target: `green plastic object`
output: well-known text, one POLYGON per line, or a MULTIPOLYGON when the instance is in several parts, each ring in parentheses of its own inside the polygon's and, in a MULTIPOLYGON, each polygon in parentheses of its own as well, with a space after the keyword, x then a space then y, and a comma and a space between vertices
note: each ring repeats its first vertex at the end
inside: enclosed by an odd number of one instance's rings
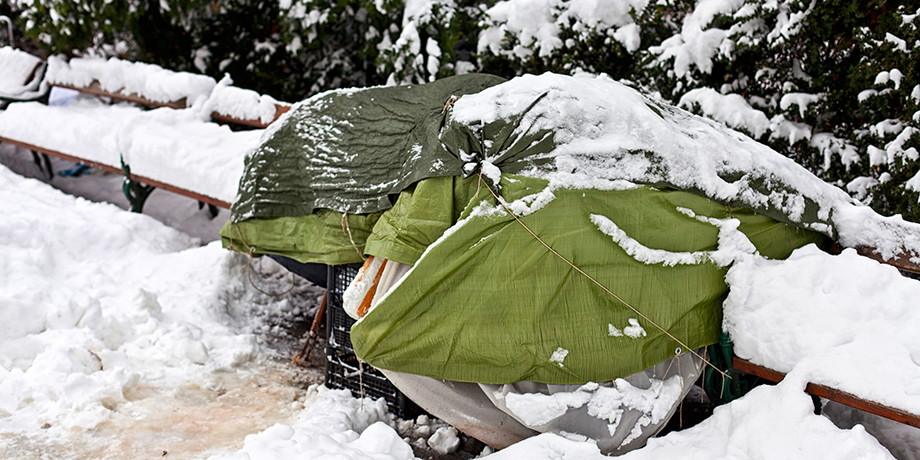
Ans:
POLYGON ((728 403, 740 398, 757 386, 768 382, 758 377, 738 372, 733 369, 733 346, 729 334, 722 332, 718 343, 711 345, 707 348, 707 358, 711 365, 706 366, 703 377, 703 388, 713 405, 716 406, 728 403))
POLYGON ((143 184, 132 179, 130 168, 121 157, 121 165, 125 175, 125 179, 122 188, 123 193, 129 202, 131 212, 141 213, 144 205, 148 197, 156 188, 152 186, 143 184))

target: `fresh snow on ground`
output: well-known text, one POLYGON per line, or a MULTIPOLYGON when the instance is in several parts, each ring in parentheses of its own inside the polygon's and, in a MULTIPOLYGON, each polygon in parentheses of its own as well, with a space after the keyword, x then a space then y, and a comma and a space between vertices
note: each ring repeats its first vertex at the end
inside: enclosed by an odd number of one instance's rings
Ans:
MULTIPOLYGON (((129 439, 150 440, 156 431, 170 434, 156 439, 171 458, 212 458, 216 460, 327 458, 411 459, 413 438, 430 448, 456 445, 456 435, 445 427, 395 419, 380 402, 356 399, 346 393, 317 387, 307 390, 276 384, 270 392, 255 389, 272 385, 254 379, 284 372, 260 366, 269 354, 258 339, 265 321, 258 313, 297 309, 291 302, 258 295, 244 278, 245 258, 225 251, 214 244, 204 245, 147 217, 63 194, 38 181, 21 177, 3 168, 0 172, 0 231, 4 255, 0 269, 0 309, 6 322, 0 349, 0 450, 10 458, 29 458, 37 450, 63 453, 57 458, 119 458, 127 452, 143 455, 142 443, 130 444, 129 439), (179 429, 177 419, 165 417, 162 412, 176 410, 185 420, 214 411, 223 423, 196 422, 212 431, 235 417, 245 421, 256 409, 239 401, 254 399, 263 405, 259 420, 224 429, 222 437, 204 437, 201 431, 179 429), (183 448, 183 443, 213 443, 183 448), (174 405, 187 400, 199 404, 174 405)), ((758 389, 740 400, 717 409, 712 418, 695 427, 656 439, 625 458, 891 458, 890 454, 860 426, 848 429, 863 417, 845 413, 837 423, 813 414, 812 402, 800 389, 816 373, 794 372, 783 385, 758 389)), ((877 279, 885 287, 917 282, 886 276, 891 270, 848 254, 829 256, 804 248, 788 262, 771 262, 779 278, 785 263, 792 278, 806 279, 817 274, 800 260, 820 257, 825 269, 841 264, 840 270, 857 270, 867 282, 877 279), (853 269, 850 264, 863 262, 875 265, 853 269)), ((577 459, 601 458, 591 441, 543 434, 488 456, 492 458, 577 459)), ((865 422, 901 459, 920 449, 920 435, 911 427, 872 420, 865 422)), ((909 324, 910 310, 892 305, 875 320, 909 324)), ((19 158, 19 168, 31 167, 23 151, 0 146, 2 159, 19 158)), ((85 181, 104 189, 106 176, 92 175, 78 179, 54 178, 65 185, 85 181)), ((831 288, 818 281, 812 286, 793 285, 801 294, 814 297, 831 288)), ((893 369, 879 379, 897 383, 911 376, 912 369, 893 369)), ((733 276, 747 275, 751 286, 759 285, 754 278, 763 266, 740 267, 733 276)), ((873 297, 878 290, 856 288, 848 295, 873 297)), ((282 276, 266 287, 282 291, 289 279, 282 276)), ((834 336, 834 322, 826 323, 824 336, 834 336)), ((848 350, 882 359, 871 350, 848 350)), ((895 339, 896 344, 910 347, 910 340, 895 339)))

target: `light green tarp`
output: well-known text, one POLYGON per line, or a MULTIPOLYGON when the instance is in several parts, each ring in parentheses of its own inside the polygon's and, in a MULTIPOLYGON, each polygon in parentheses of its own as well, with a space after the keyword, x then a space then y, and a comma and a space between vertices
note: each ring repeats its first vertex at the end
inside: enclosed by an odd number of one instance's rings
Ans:
MULTIPOLYGON (((225 247, 253 254, 280 254, 302 262, 337 264, 360 262, 362 253, 416 266, 351 332, 357 354, 371 365, 396 371, 460 381, 506 383, 525 380, 571 384, 607 380, 637 372, 673 356, 679 345, 549 252, 506 213, 464 219, 482 202, 496 204, 486 185, 468 167, 489 157, 503 171, 499 192, 509 202, 545 190, 546 181, 512 174, 540 163, 532 159, 555 148, 552 131, 513 128, 524 118, 511 116, 505 123, 487 123, 471 129, 448 121, 442 113, 446 101, 460 89, 494 84, 501 80, 473 76, 469 87, 462 78, 437 85, 344 92, 313 98, 298 106, 248 162, 231 222, 221 232, 225 247), (636 319, 647 335, 639 338, 610 336, 611 327, 622 330, 636 319), (389 125, 387 111, 394 107, 415 113, 413 118, 389 125), (446 231, 460 221, 464 222, 432 246, 446 231), (374 107, 374 117, 367 117, 366 103, 374 107), (371 141, 383 130, 387 141, 371 141), (384 94, 399 103, 380 103, 384 94)), ((556 189, 554 199, 522 220, 550 245, 692 349, 717 342, 721 321, 721 304, 727 292, 723 270, 710 263, 668 267, 637 262, 591 222, 590 214, 603 215, 646 247, 676 252, 714 250, 718 229, 678 211, 682 207, 711 218, 737 217, 742 230, 765 257, 785 258, 793 249, 825 237, 740 208, 732 208, 687 191, 644 186, 630 190, 556 189)))
MULTIPOLYGON (((413 270, 422 276, 409 276, 351 330, 356 354, 377 367, 450 380, 489 383, 528 381, 564 384, 604 381, 638 372, 673 356, 680 345, 552 254, 509 215, 471 218, 431 249, 413 270), (630 325, 630 319, 637 320, 648 336, 636 338, 610 336, 610 325, 622 330, 630 325), (561 366, 552 359, 559 349, 567 352, 561 366)), ((820 235, 795 228, 745 210, 733 210, 696 195, 678 191, 662 191, 644 187, 630 191, 556 190, 556 198, 541 210, 523 218, 524 223, 552 247, 692 349, 717 342, 720 333, 722 300, 727 293, 723 270, 710 263, 670 267, 644 264, 633 259, 590 221, 590 214, 604 215, 645 246, 675 252, 716 250, 718 228, 681 213, 678 208, 688 208, 700 215, 718 218, 735 217, 742 222, 740 228, 763 254, 784 259, 796 247, 823 239, 820 235)), ((510 200, 543 188, 541 181, 519 177, 503 181, 503 193, 510 200)), ((381 238, 383 244, 368 243, 368 253, 398 260, 400 241, 381 238)), ((457 195, 470 196, 468 187, 457 195)), ((400 217, 397 222, 414 221, 400 217)))

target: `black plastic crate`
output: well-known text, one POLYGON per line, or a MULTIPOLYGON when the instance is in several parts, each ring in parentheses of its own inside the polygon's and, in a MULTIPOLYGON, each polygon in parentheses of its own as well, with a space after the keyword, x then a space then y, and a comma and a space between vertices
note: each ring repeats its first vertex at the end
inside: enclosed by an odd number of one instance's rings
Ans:
POLYGON ((405 419, 412 419, 425 412, 388 381, 379 370, 367 364, 359 364, 350 339, 350 328, 356 321, 346 314, 342 306, 342 294, 356 275, 360 266, 351 265, 330 266, 327 282, 328 295, 326 313, 327 336, 326 357, 326 386, 330 388, 350 390, 355 397, 384 398, 390 410, 399 417, 405 419))

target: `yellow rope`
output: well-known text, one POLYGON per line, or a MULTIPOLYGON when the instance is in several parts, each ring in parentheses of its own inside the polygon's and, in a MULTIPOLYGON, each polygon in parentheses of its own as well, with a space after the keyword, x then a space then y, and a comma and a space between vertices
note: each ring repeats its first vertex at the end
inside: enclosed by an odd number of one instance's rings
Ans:
MULTIPOLYGON (((716 367, 672 334, 616 294, 555 250, 534 232, 515 214, 510 209, 502 199, 485 183, 486 187, 497 201, 505 210, 510 215, 529 233, 548 250, 575 270, 645 320, 645 321, 654 326, 667 336, 721 374, 726 378, 731 379, 729 375, 716 367)), ((480 169, 479 176, 479 181, 482 182, 482 172, 480 169)))
POLYGON ((341 223, 343 232, 349 239, 354 248, 358 254, 362 259, 366 261, 367 259, 363 253, 359 250, 356 243, 353 238, 347 219, 347 210, 342 215, 342 219, 341 223))
POLYGON ((272 297, 279 297, 290 293, 296 287, 296 278, 294 273, 291 273, 292 276, 291 287, 279 294, 275 294, 267 292, 257 286, 252 279, 252 266, 254 259, 255 247, 251 246, 246 242, 238 225, 230 223, 231 229, 228 246, 229 248, 241 253, 247 254, 248 258, 247 264, 239 270, 247 270, 247 276, 251 285, 259 292, 272 297), (246 250, 242 250, 234 245, 232 233, 234 228, 237 231, 239 238, 246 250))

